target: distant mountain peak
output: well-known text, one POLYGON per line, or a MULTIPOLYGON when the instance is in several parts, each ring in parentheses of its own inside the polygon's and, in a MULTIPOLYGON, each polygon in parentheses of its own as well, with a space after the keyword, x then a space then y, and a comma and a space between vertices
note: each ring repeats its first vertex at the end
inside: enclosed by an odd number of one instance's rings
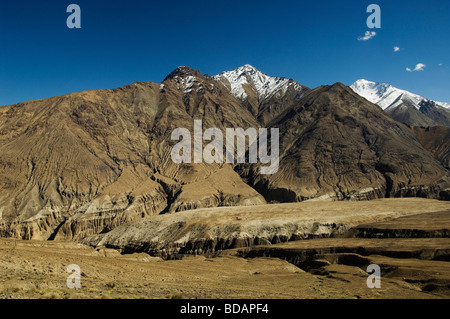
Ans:
MULTIPOLYGON (((417 94, 401 89, 395 87, 388 83, 377 82, 371 81, 364 79, 360 79, 350 86, 355 92, 364 97, 371 102, 378 105, 384 109, 391 107, 397 102, 402 99, 408 99, 415 103, 418 110, 420 108, 419 104, 423 101, 427 102, 431 100, 417 94)), ((433 101, 437 105, 445 108, 450 110, 450 103, 443 102, 433 101)))
POLYGON ((378 105, 396 120, 408 125, 421 126, 434 126, 439 125, 450 126, 450 103, 445 103, 433 101, 419 95, 405 90, 399 89, 387 83, 382 83, 370 81, 363 79, 359 79, 355 83, 349 87, 358 94, 373 103, 378 105))
POLYGON ((263 73, 251 65, 250 64, 246 64, 236 69, 241 70, 243 70, 251 72, 259 72, 263 73))
POLYGON ((329 86, 330 89, 348 89, 348 86, 347 86, 340 82, 337 82, 329 86))
POLYGON ((288 87, 293 85, 295 89, 302 90, 305 88, 293 80, 282 77, 276 77, 270 76, 249 64, 246 64, 231 71, 226 71, 213 77, 213 80, 229 82, 231 94, 237 98, 243 100, 249 96, 246 91, 246 87, 252 87, 258 98, 262 100, 263 99, 269 98, 280 92, 285 95, 288 87))
POLYGON ((195 69, 190 68, 189 66, 184 65, 178 67, 170 73, 168 74, 164 80, 164 81, 172 79, 177 77, 184 78, 191 76, 192 77, 202 78, 203 76, 201 72, 195 69))
POLYGON ((360 79, 350 86, 351 89, 361 96, 365 98, 369 101, 380 106, 384 110, 397 106, 402 100, 406 99, 411 101, 416 109, 420 109, 419 103, 422 101, 427 99, 419 95, 410 92, 405 90, 399 89, 393 86, 388 83, 383 83, 370 81, 365 79, 360 79))
POLYGON ((174 70, 164 79, 163 83, 167 81, 175 81, 177 88, 183 90, 184 94, 190 93, 196 88, 197 91, 202 90, 203 88, 202 84, 205 78, 199 70, 193 69, 188 66, 182 65, 184 66, 180 66, 174 70))

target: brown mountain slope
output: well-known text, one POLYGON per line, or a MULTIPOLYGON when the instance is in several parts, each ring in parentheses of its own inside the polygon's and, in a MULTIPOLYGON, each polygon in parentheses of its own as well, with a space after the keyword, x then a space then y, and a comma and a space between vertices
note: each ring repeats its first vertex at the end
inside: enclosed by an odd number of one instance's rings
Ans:
POLYGON ((264 198, 244 183, 232 169, 226 168, 228 176, 219 187, 220 165, 176 165, 171 161, 170 152, 174 143, 170 139, 171 131, 178 127, 192 128, 194 119, 203 119, 207 127, 253 127, 258 125, 250 113, 245 114, 237 100, 222 86, 198 73, 192 92, 186 92, 185 75, 194 71, 187 68, 179 68, 164 81, 163 85, 151 83, 137 83, 114 90, 101 90, 78 93, 1 108, 0 127, 0 199, 1 235, 6 236, 45 239, 52 237, 57 229, 61 237, 74 237, 105 231, 123 223, 169 210, 172 203, 177 209, 236 204, 264 204, 264 198), (217 186, 190 188, 188 184, 203 182, 217 186), (176 202, 175 198, 181 198, 183 202, 176 202), (193 203, 187 200, 195 197, 193 203))
POLYGON ((448 188, 448 173, 415 139, 413 135, 405 126, 393 120, 378 107, 355 94, 352 90, 340 83, 331 86, 321 87, 310 92, 294 107, 287 111, 272 122, 269 126, 280 127, 281 147, 280 169, 275 175, 259 176, 257 166, 244 166, 242 175, 270 201, 295 201, 315 198, 330 199, 366 199, 402 196, 439 197, 441 192, 448 188))
POLYGON ((429 151, 448 169, 450 169, 450 128, 442 126, 430 127, 427 128, 410 126, 409 128, 412 130, 416 137, 423 147, 429 151))

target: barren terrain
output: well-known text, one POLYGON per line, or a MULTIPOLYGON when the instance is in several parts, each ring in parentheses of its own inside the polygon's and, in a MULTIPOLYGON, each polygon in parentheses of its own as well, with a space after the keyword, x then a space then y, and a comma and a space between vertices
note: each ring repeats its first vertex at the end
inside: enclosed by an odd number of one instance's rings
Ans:
MULTIPOLYGON (((207 298, 296 298, 450 298, 450 240, 447 233, 450 228, 450 208, 448 202, 422 199, 392 199, 367 202, 313 202, 279 205, 255 206, 253 216, 250 208, 234 208, 230 211, 239 210, 240 220, 236 220, 237 215, 224 213, 224 209, 215 208, 208 211, 183 212, 200 222, 198 214, 205 213, 205 222, 214 227, 213 218, 218 213, 217 225, 233 220, 244 225, 251 220, 253 225, 282 220, 283 209, 287 219, 296 222, 299 227, 317 216, 318 221, 342 221, 350 226, 348 231, 325 238, 291 241, 285 243, 244 246, 204 255, 184 255, 179 260, 166 260, 143 253, 121 255, 119 251, 102 247, 90 247, 81 243, 58 241, 23 241, 12 239, 0 239, 0 298, 207 298), (369 289, 366 284, 367 276, 366 269, 371 262, 380 265, 382 272, 382 289, 369 289), (66 285, 68 274, 65 269, 71 264, 78 264, 82 270, 82 289, 69 289, 66 285), (389 236, 380 236, 387 228, 391 232, 389 236), (396 238, 391 234, 403 234, 403 238, 396 238), (405 236, 405 229, 409 229, 411 236, 405 236)), ((177 215, 167 215, 160 218, 173 218, 177 215)))

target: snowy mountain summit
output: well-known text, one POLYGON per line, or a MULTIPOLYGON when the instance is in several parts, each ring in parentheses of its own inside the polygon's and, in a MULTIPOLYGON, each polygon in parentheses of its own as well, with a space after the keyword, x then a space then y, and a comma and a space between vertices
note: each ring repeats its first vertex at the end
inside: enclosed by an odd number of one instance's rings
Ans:
POLYGON ((353 91, 373 103, 378 105, 393 118, 398 121, 408 125, 423 127, 438 126, 445 126, 450 127, 450 103, 436 102, 419 95, 403 90, 396 88, 389 84, 385 83, 378 83, 362 79, 350 86, 353 91))
POLYGON ((450 109, 450 103, 432 101, 426 98, 408 91, 396 88, 389 84, 385 83, 380 83, 369 81, 364 79, 360 79, 350 86, 355 92, 369 101, 380 106, 383 110, 392 109, 403 104, 407 100, 408 104, 413 106, 419 110, 422 102, 433 102, 439 106, 450 109))
POLYGON ((263 100, 274 96, 277 94, 284 95, 289 87, 293 86, 296 91, 302 91, 306 88, 293 80, 281 77, 275 77, 269 76, 250 65, 247 64, 232 71, 226 71, 213 77, 216 81, 220 81, 230 86, 230 91, 233 96, 239 99, 243 100, 247 98, 251 91, 255 92, 259 100, 263 100))

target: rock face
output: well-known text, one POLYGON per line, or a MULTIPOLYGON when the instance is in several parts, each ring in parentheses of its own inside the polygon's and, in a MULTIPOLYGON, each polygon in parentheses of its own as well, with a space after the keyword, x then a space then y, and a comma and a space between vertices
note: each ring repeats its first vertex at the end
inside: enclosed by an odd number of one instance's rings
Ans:
POLYGON ((385 115, 379 108, 363 99, 342 84, 310 90, 290 79, 270 77, 249 66, 215 77, 205 75, 184 65, 171 72, 162 83, 137 83, 113 90, 96 90, 0 107, 0 236, 28 239, 79 239, 95 234, 106 233, 119 226, 158 215, 206 207, 264 204, 268 201, 283 202, 315 198, 342 199, 369 199, 398 196, 445 197, 449 173, 416 140, 411 132, 385 115), (193 132, 194 120, 201 120, 205 129, 214 127, 223 131, 227 128, 280 128, 281 156, 280 171, 272 176, 261 176, 258 165, 202 164, 175 164, 171 158, 171 149, 178 141, 171 141, 171 134, 175 128, 186 128, 193 132), (236 88, 242 91, 246 94, 236 94, 236 88))
MULTIPOLYGON (((393 221, 359 225, 356 229, 356 237, 365 238, 450 238, 450 210, 432 213, 413 215, 399 218, 393 221)), ((447 252, 450 253, 450 246, 447 252)))

